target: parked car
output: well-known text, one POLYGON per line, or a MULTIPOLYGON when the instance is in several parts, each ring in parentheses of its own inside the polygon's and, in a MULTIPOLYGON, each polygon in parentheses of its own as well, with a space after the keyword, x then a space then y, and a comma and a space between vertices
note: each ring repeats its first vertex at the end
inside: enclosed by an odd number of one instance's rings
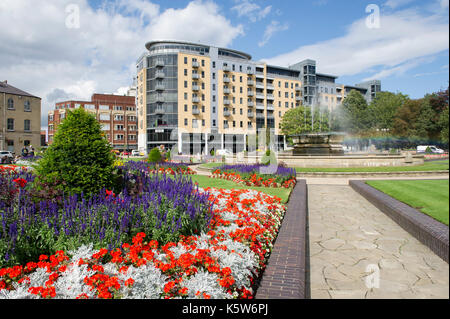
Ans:
POLYGON ((141 155, 140 151, 136 150, 132 150, 131 155, 134 156, 140 156, 141 155))
POLYGON ((429 150, 433 153, 436 154, 443 154, 444 152, 445 151, 441 149, 436 147, 437 146, 429 145, 419 145, 421 146, 417 146, 417 153, 426 153, 428 149, 429 150))
POLYGON ((12 152, 10 151, 0 151, 0 163, 3 164, 10 164, 14 162, 14 156, 12 152))
POLYGON ((221 150, 217 150, 216 155, 223 156, 230 156, 234 154, 229 150, 227 149, 219 149, 221 150))

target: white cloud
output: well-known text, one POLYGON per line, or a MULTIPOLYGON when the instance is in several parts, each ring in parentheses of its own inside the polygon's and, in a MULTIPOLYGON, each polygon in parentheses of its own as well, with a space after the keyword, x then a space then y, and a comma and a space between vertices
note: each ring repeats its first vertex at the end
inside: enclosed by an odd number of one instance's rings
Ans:
POLYGON ((161 10, 159 6, 146 0, 117 0, 110 2, 103 2, 99 8, 93 9, 86 0, 44 0, 37 2, 30 0, 0 0, 0 78, 17 87, 32 94, 42 97, 42 127, 47 125, 47 112, 54 107, 54 103, 61 99, 89 99, 92 93, 113 92, 120 92, 120 88, 131 84, 136 71, 135 62, 145 50, 145 43, 155 39, 173 39, 206 43, 221 46, 229 46, 234 39, 243 34, 242 26, 233 24, 223 16, 217 5, 212 2, 196 0, 189 3, 185 8, 161 10), (67 28, 66 23, 68 15, 65 10, 68 4, 78 5, 80 15, 80 28, 67 28))
POLYGON ((279 21, 271 21, 271 22, 266 28, 263 36, 263 40, 258 43, 258 46, 261 47, 265 45, 272 37, 275 33, 287 30, 289 27, 287 23, 282 24, 281 25, 279 21))
POLYGON ((449 7, 449 0, 440 0, 440 5, 442 9, 448 9, 449 7))
POLYGON ((250 0, 243 0, 241 1, 237 0, 237 5, 231 8, 232 11, 236 11, 239 17, 245 16, 250 19, 251 22, 255 22, 261 20, 267 16, 271 11, 272 10, 272 6, 270 5, 263 8, 250 0))
POLYGON ((405 66, 400 66, 409 61, 439 53, 449 48, 449 41, 448 16, 438 15, 424 16, 412 9, 381 15, 381 27, 377 29, 370 29, 366 27, 365 18, 356 21, 348 28, 346 33, 341 37, 309 45, 302 46, 293 51, 265 60, 271 64, 287 66, 308 58, 315 59, 321 72, 339 75, 352 75, 368 71, 373 68, 383 67, 386 71, 380 75, 402 71, 405 66))
POLYGON ((389 7, 393 9, 395 9, 399 7, 404 6, 414 1, 415 0, 388 0, 384 5, 389 7))

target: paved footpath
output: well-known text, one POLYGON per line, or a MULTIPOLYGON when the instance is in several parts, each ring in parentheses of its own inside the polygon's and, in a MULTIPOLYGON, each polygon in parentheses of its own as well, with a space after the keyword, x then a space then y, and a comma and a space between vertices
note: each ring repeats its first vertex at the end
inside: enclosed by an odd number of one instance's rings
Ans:
POLYGON ((369 298, 449 298, 449 268, 448 264, 404 230, 345 183, 321 185, 317 181, 308 182, 310 272, 308 276, 310 284, 310 295, 311 299, 324 298, 352 298, 356 299, 369 298))

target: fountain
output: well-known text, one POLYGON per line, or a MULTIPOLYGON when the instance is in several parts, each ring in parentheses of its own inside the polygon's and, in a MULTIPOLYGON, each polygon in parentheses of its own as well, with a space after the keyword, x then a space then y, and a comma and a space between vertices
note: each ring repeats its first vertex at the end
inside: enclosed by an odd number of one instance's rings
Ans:
POLYGON ((294 144, 293 155, 296 156, 312 155, 315 156, 340 156, 344 155, 343 142, 345 134, 341 133, 329 132, 323 132, 319 133, 309 133, 301 134, 290 136, 292 139, 294 144))

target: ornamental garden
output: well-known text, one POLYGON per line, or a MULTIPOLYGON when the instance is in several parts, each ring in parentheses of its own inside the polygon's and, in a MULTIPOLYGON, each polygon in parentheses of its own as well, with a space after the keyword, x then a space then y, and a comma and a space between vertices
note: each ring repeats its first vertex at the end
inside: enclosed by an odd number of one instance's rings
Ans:
POLYGON ((0 298, 108 298, 153 298, 197 298, 204 299, 253 298, 257 289, 257 283, 263 273, 286 210, 285 203, 296 181, 296 169, 262 164, 218 167, 209 178, 195 180, 195 173, 187 164, 172 163, 152 150, 148 160, 123 162, 117 159, 101 132, 99 123, 81 108, 69 113, 59 127, 52 144, 41 158, 36 159, 32 167, 0 166, 0 298), (220 179, 237 187, 213 188, 220 179))

